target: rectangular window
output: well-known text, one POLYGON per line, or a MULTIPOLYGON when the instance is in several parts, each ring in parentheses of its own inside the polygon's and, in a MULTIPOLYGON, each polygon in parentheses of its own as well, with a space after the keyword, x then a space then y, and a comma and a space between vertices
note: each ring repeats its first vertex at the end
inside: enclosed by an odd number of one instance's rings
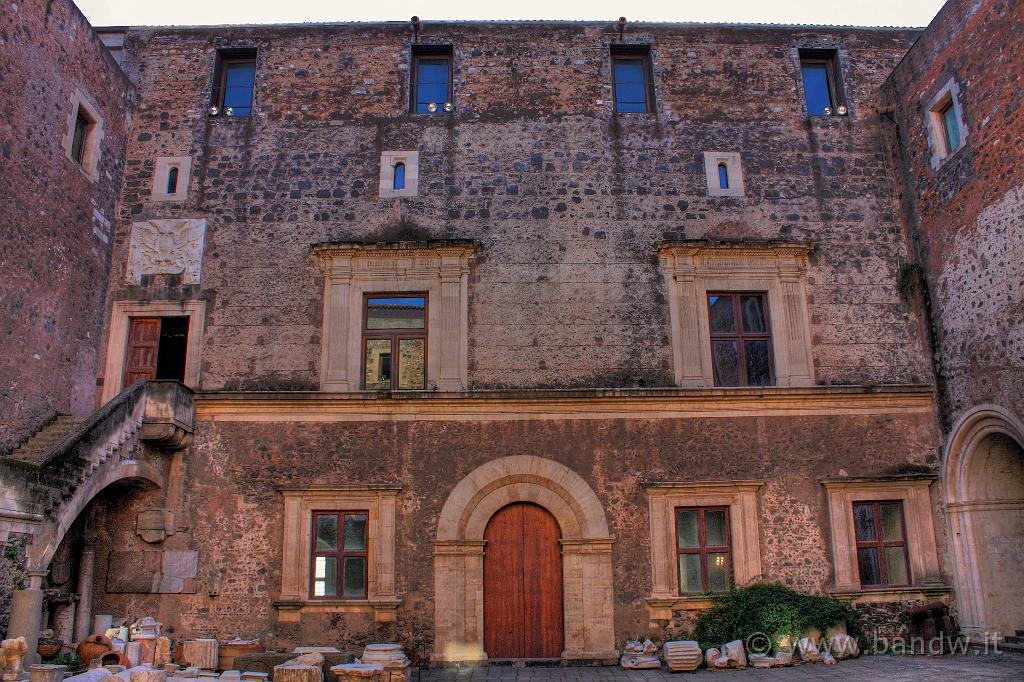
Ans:
POLYGON ((708 307, 714 377, 716 386, 768 386, 774 384, 774 373, 771 338, 766 293, 708 293, 708 307))
POLYGON ((80 165, 83 165, 84 161, 86 145, 93 123, 83 111, 80 106, 76 113, 76 118, 72 141, 71 154, 73 160, 80 165))
POLYGON ((427 298, 425 294, 406 295, 368 294, 365 298, 363 320, 363 358, 365 390, 413 390, 426 388, 425 366, 427 331, 427 298))
POLYGON ((940 109, 939 113, 947 155, 958 149, 961 143, 961 135, 955 107, 951 97, 948 102, 940 109))
POLYGON ((708 507, 704 508, 676 508, 676 530, 680 594, 727 592, 733 585, 731 572, 729 514, 728 507, 708 507))
POLYGON ((653 110, 650 82, 650 58, 649 49, 645 46, 613 46, 611 55, 613 92, 616 112, 648 112, 653 110))
POLYGON ((834 113, 839 102, 838 82, 836 64, 836 54, 834 50, 800 50, 800 59, 805 98, 808 114, 812 116, 822 116, 834 113))
POLYGON ((452 84, 452 72, 453 54, 451 46, 415 46, 413 53, 412 86, 412 110, 416 113, 443 113, 451 110, 453 101, 452 84))
POLYGON ((905 523, 901 501, 859 502, 853 504, 859 573, 862 586, 906 586, 910 584, 910 573, 906 542, 905 523))
POLYGON ((352 512, 313 512, 312 541, 311 597, 317 598, 367 599, 368 573, 367 569, 368 555, 367 529, 368 514, 365 510, 352 512))
POLYGON ((234 49, 218 51, 213 102, 220 114, 233 117, 246 117, 251 114, 253 98, 256 63, 256 49, 234 49))
POLYGON ((153 318, 131 318, 125 364, 123 387, 127 387, 138 380, 175 380, 184 382, 189 321, 189 317, 157 317, 153 318))

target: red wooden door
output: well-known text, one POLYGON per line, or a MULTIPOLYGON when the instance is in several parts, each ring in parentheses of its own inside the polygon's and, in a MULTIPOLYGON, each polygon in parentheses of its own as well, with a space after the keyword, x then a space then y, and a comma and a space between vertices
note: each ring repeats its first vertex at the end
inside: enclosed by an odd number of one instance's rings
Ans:
POLYGON ((161 322, 160 318, 132 318, 130 322, 129 335, 124 374, 123 388, 140 379, 150 380, 155 378, 161 322))
POLYGON ((484 586, 484 613, 485 649, 490 659, 527 658, 560 658, 564 646, 562 572, 560 530, 555 517, 538 505, 517 503, 500 509, 490 520, 485 531, 484 586))

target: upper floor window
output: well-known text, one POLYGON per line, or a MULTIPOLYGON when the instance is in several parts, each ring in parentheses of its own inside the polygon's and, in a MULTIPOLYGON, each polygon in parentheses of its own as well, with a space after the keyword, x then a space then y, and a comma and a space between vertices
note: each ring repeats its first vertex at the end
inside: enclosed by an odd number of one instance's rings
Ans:
POLYGON ((363 599, 367 597, 368 577, 368 511, 352 511, 348 512, 313 512, 313 543, 311 581, 311 596, 315 598, 334 598, 363 599))
POLYGON ((765 293, 708 293, 708 300, 713 368, 716 386, 765 386, 774 384, 772 362, 771 335, 768 320, 767 301, 765 293))
POLYGON ((179 166, 173 166, 168 169, 166 191, 169 195, 177 193, 179 174, 179 166))
POLYGON ((822 116, 837 113, 837 109, 840 104, 838 71, 836 63, 836 50, 800 50, 800 60, 805 99, 808 114, 812 116, 822 116))
POLYGON ((932 153, 931 166, 936 170, 944 161, 964 146, 967 132, 960 103, 959 87, 955 79, 950 78, 935 95, 927 106, 928 125, 927 134, 932 153))
POLYGON ((653 110, 650 82, 650 54, 648 46, 613 46, 611 55, 612 67, 612 83, 616 112, 648 112, 653 110))
POLYGON ((256 64, 256 49, 233 49, 218 51, 213 104, 219 114, 234 117, 246 117, 250 115, 252 107, 256 64))
POLYGON ((729 506, 710 508, 676 508, 676 527, 680 594, 723 592, 728 591, 732 585, 730 565, 729 506))
POLYGON ((406 167, 404 162, 398 162, 394 164, 393 171, 393 190, 401 190, 405 188, 406 167))
POLYGON ((71 149, 71 156, 74 161, 80 165, 83 165, 87 140, 91 129, 94 124, 80 106, 76 112, 76 116, 71 149))
POLYGON ((426 383, 427 295, 375 295, 365 296, 363 342, 364 390, 412 390, 425 388, 426 383))
POLYGON ((415 46, 413 53, 413 78, 412 89, 413 95, 412 108, 415 113, 438 113, 449 112, 453 109, 452 78, 452 48, 448 46, 415 46))
POLYGON ((910 573, 902 501, 854 502, 853 507, 857 557, 861 586, 905 586, 910 584, 910 573))

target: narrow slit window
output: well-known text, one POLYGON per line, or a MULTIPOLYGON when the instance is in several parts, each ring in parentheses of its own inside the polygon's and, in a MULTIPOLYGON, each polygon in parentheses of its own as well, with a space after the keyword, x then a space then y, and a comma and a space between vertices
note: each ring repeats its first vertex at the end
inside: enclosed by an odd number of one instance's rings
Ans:
POLYGON ((92 123, 79 106, 76 114, 76 118, 72 141, 71 152, 72 159, 80 165, 84 164, 86 144, 89 136, 92 123))
POLYGON ((724 162, 718 163, 718 169, 719 187, 722 189, 729 189, 729 180, 727 164, 724 162))
POLYGON ((168 171, 166 194, 176 194, 178 186, 179 168, 176 166, 172 166, 168 171))
POLYGON ((405 188, 406 170, 406 166, 404 162, 399 162, 394 165, 393 172, 393 190, 400 190, 405 188))
POLYGON ((948 155, 959 148, 961 143, 961 135, 955 107, 951 97, 950 99, 940 111, 940 116, 946 149, 948 155))

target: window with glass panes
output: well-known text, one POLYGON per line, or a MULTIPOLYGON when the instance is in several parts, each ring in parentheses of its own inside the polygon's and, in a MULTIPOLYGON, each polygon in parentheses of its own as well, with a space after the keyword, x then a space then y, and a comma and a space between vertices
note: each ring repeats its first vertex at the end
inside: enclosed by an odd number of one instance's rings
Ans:
POLYGON ((800 62, 805 98, 808 114, 812 116, 822 116, 834 112, 839 101, 838 90, 838 82, 835 61, 835 52, 827 50, 800 50, 800 62))
POLYGON ((316 598, 366 598, 368 581, 367 565, 368 558, 367 526, 369 513, 362 511, 330 512, 325 511, 313 513, 313 542, 311 584, 311 597, 316 598))
POLYGON ((252 49, 234 49, 219 51, 213 102, 223 116, 246 117, 251 115, 254 89, 256 62, 256 51, 252 49))
POLYGON ((957 150, 961 144, 961 135, 955 107, 951 97, 939 112, 947 155, 957 150))
POLYGON ((715 386, 765 386, 774 384, 774 374, 770 328, 766 293, 708 293, 709 322, 715 386))
POLYGON ((859 572, 862 586, 906 586, 910 584, 910 572, 906 541, 906 529, 901 501, 855 502, 853 508, 859 572))
POLYGON ((728 507, 707 507, 703 508, 676 508, 676 521, 679 585, 680 594, 725 592, 732 588, 730 545, 729 512, 728 507))
POLYGON ((363 321, 363 389, 368 390, 413 390, 426 388, 427 296, 423 294, 366 294, 365 299, 363 321))
POLYGON ((613 53, 612 58, 614 99, 616 112, 647 112, 651 110, 651 102, 649 80, 649 56, 646 51, 613 53))
POLYGON ((452 58, 450 49, 433 48, 414 55, 413 72, 413 112, 418 113, 444 113, 446 109, 445 104, 452 102, 451 75, 452 58))

